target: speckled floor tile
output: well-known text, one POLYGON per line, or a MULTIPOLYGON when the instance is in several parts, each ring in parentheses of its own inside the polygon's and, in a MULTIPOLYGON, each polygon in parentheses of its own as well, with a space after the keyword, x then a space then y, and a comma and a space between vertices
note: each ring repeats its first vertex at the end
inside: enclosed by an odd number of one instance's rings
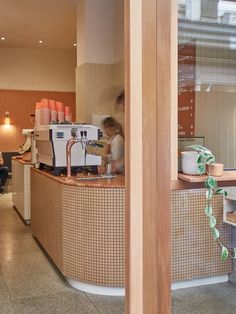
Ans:
POLYGON ((38 246, 35 241, 31 238, 15 239, 16 238, 10 239, 9 238, 4 241, 6 242, 0 242, 0 257, 1 263, 7 262, 11 261, 14 256, 27 253, 38 252, 39 250, 38 246))
POLYGON ((125 313, 125 298, 123 297, 118 297, 102 296, 91 294, 87 294, 87 295, 99 311, 100 313, 105 314, 121 314, 125 313))
POLYGON ((57 273, 45 257, 42 252, 35 253, 30 253, 18 255, 13 256, 12 260, 8 262, 3 264, 3 273, 5 277, 9 290, 10 295, 12 299, 19 299, 27 297, 32 297, 49 294, 62 291, 65 287, 65 283, 57 273))
POLYGON ((10 298, 7 286, 5 279, 1 274, 0 277, 0 314, 1 312, 1 308, 2 304, 9 303, 10 299, 10 298))
POLYGON ((13 308, 11 303, 3 303, 5 304, 0 304, 0 313, 3 314, 14 314, 13 308))
POLYGON ((172 314, 184 314, 188 313, 195 314, 236 314, 236 286, 228 283, 223 284, 217 284, 204 286, 185 289, 180 289, 172 292, 172 314))
MULTIPOLYGON (((56 313, 67 314, 97 314, 99 313, 91 301, 87 297, 84 293, 75 292, 71 290, 72 291, 58 293, 56 294, 38 297, 24 299, 13 302, 13 308, 15 314, 52 314, 56 313)), ((109 314, 114 313, 113 311, 109 314)))

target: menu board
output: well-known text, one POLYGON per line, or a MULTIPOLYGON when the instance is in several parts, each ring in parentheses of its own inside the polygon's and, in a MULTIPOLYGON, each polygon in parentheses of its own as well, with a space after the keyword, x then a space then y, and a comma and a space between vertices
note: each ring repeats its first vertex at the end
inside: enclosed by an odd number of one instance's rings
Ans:
POLYGON ((195 136, 195 63, 196 65, 195 56, 195 41, 191 41, 191 42, 179 45, 178 50, 178 136, 195 136))

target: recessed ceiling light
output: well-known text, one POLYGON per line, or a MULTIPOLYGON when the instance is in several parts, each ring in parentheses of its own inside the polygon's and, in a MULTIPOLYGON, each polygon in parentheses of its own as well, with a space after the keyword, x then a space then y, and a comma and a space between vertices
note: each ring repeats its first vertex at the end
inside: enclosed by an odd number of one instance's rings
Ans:
POLYGON ((77 46, 77 44, 75 43, 72 45, 77 46))
POLYGON ((1 37, 1 41, 2 39, 4 42, 5 38, 6 37, 1 37))
POLYGON ((40 43, 40 44, 44 42, 41 40, 39 40, 38 43, 40 43))

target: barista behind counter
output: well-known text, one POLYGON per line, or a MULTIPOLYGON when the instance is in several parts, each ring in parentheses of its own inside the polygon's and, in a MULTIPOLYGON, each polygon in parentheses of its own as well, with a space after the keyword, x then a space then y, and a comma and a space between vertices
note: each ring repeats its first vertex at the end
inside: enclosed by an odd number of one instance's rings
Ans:
POLYGON ((108 139, 109 148, 107 156, 106 155, 105 160, 108 164, 110 161, 111 165, 111 172, 114 173, 124 173, 124 162, 125 164, 124 155, 124 136, 121 124, 113 118, 112 117, 108 117, 104 119, 103 123, 103 127, 108 139))

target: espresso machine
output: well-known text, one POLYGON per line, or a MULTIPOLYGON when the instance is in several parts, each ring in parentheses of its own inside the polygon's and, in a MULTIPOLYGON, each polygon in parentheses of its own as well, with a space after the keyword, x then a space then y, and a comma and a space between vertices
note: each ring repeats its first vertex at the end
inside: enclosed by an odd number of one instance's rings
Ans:
POLYGON ((53 124, 51 125, 40 125, 34 129, 34 138, 36 141, 36 145, 38 152, 38 160, 41 169, 45 165, 51 167, 54 175, 59 175, 63 169, 67 168, 67 153, 66 155, 68 141, 76 134, 77 142, 71 147, 70 158, 72 170, 74 168, 92 167, 101 165, 102 161, 100 156, 87 154, 87 143, 96 140, 100 140, 100 129, 94 125, 82 124, 53 124))

